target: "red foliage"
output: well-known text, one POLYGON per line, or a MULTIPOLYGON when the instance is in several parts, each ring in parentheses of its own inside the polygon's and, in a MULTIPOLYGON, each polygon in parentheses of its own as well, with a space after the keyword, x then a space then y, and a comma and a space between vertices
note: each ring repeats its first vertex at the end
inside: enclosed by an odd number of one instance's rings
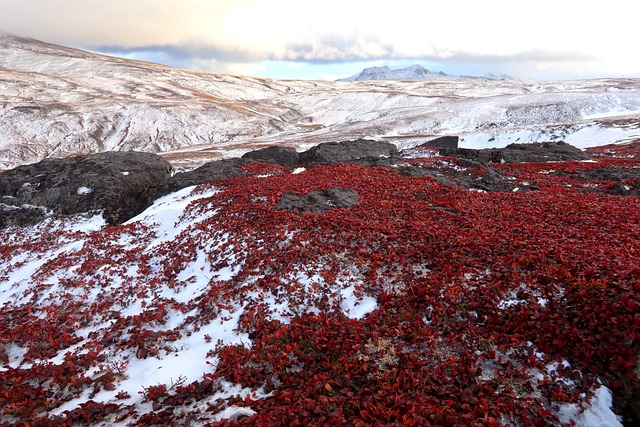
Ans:
MULTIPOLYGON (((318 166, 296 175, 269 164, 252 165, 249 172, 269 177, 248 176, 202 185, 194 191, 203 193, 212 186, 222 190, 189 205, 182 218, 203 218, 161 246, 146 252, 113 244, 126 236, 141 244, 152 240, 152 232, 135 224, 104 229, 87 237, 81 251, 61 255, 44 264, 33 280, 31 304, 4 307, 0 342, 28 348, 24 360, 34 365, 0 371, 0 407, 7 419, 88 424, 111 417, 134 420, 140 425, 170 424, 177 409, 199 417, 188 405, 211 397, 220 391, 220 379, 272 394, 207 403, 213 413, 229 405, 251 407, 257 414, 235 421, 223 420, 212 425, 501 425, 506 421, 531 426, 560 424, 552 408, 559 403, 577 402, 601 380, 619 396, 639 390, 640 382, 635 372, 640 350, 640 199, 577 192, 576 169, 596 167, 638 167, 635 159, 604 158, 596 164, 575 162, 499 166, 506 174, 538 185, 542 191, 510 193, 480 193, 443 186, 430 178, 403 176, 390 169, 348 165, 318 166), (108 348, 142 358, 162 355, 166 345, 187 334, 186 329, 159 329, 173 312, 194 313, 184 322, 196 331, 235 306, 245 307, 237 328, 251 338, 251 346, 219 345, 208 355, 218 360, 215 371, 190 384, 173 388, 159 383, 141 391, 154 410, 137 416, 131 407, 90 402, 56 418, 45 414, 86 389, 117 389, 117 375, 85 378, 84 373, 104 362, 108 348), (206 292, 185 303, 157 296, 138 315, 123 317, 116 308, 129 298, 149 299, 159 288, 180 289, 180 273, 204 250, 212 271, 241 265, 231 281, 211 281, 206 292), (303 194, 336 186, 357 190, 361 200, 358 206, 316 214, 273 210, 278 200, 287 191, 303 194), (362 320, 349 319, 340 307, 339 288, 354 283, 358 294, 376 298, 379 307, 362 320), (35 304, 50 285, 46 280, 53 272, 65 272, 72 266, 80 267, 61 283, 77 296, 53 308, 35 304), (288 304, 290 323, 281 323, 255 295, 268 295, 288 304), (111 325, 83 340, 73 332, 98 316, 111 325), (82 356, 70 351, 61 365, 43 362, 77 343, 82 343, 82 356), (301 271, 324 279, 306 287, 293 278, 301 271), (100 300, 89 300, 81 290, 108 288, 100 300), (134 280, 125 272, 135 266, 145 280, 134 280), (110 279, 117 276, 123 280, 118 290, 109 288, 110 279), (550 372, 536 380, 532 372, 550 372), (566 359, 571 368, 558 364, 566 359)), ((32 242, 12 241, 0 250, 2 260, 27 250, 36 255, 54 247, 41 235, 32 242)), ((430 158, 411 160, 446 167, 454 161, 430 158)))

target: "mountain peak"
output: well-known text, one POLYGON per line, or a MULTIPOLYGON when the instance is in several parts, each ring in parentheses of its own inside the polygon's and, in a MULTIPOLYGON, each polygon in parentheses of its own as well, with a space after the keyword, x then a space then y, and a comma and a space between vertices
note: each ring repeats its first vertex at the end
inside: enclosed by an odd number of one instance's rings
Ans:
POLYGON ((392 80, 425 81, 450 81, 454 80, 475 81, 492 81, 496 80, 503 81, 516 81, 517 79, 505 74, 497 75, 489 73, 483 76, 471 76, 449 75, 441 71, 436 72, 428 69, 418 64, 414 64, 405 68, 392 70, 388 66, 374 67, 366 68, 359 73, 347 78, 337 80, 340 81, 354 81, 377 80, 392 80))

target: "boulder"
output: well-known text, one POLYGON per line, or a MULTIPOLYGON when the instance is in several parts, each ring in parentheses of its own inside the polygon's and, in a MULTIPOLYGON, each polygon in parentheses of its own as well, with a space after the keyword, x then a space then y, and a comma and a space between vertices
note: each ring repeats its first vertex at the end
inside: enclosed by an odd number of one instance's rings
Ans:
POLYGON ((337 142, 325 143, 315 146, 299 155, 300 163, 308 165, 323 164, 352 163, 356 162, 361 163, 366 159, 377 159, 381 157, 391 157, 398 156, 399 152, 396 146, 391 143, 360 139, 353 141, 337 142))
MULTIPOLYGON (((405 166, 398 169, 401 174, 411 176, 431 177, 436 181, 446 186, 480 190, 488 192, 511 192, 517 189, 517 191, 540 190, 537 186, 529 184, 519 184, 513 181, 506 179, 499 170, 487 165, 482 166, 485 171, 483 175, 478 176, 473 174, 466 170, 459 170, 452 168, 446 168, 426 167, 415 165, 410 166, 405 166)), ((465 161, 470 163, 464 167, 481 167, 480 163, 468 160, 465 161)))
POLYGON ((48 215, 66 215, 101 210, 106 221, 113 224, 126 221, 144 210, 152 203, 156 188, 160 183, 170 177, 172 168, 170 164, 160 156, 151 153, 133 152, 107 152, 83 156, 44 160, 38 163, 22 166, 0 174, 0 195, 4 204, 0 214, 4 219, 0 221, 3 226, 32 224, 39 221, 48 215))
POLYGON ((158 186, 155 193, 155 199, 177 191, 183 188, 221 179, 250 175, 239 167, 251 162, 250 160, 237 158, 231 158, 207 163, 198 168, 188 172, 178 173, 165 181, 158 186))
POLYGON ((285 210, 290 211, 294 210, 305 211, 316 213, 321 213, 334 208, 347 208, 360 204, 358 193, 352 189, 346 189, 339 187, 333 187, 326 190, 317 191, 313 191, 301 196, 299 196, 292 192, 287 192, 278 202, 275 208, 277 210, 285 210))
POLYGON ((418 146, 421 147, 428 147, 450 149, 458 149, 459 136, 442 136, 429 141, 418 146))
POLYGON ((456 156, 484 163, 519 163, 538 162, 561 161, 577 161, 590 159, 589 155, 579 149, 562 141, 556 142, 550 142, 523 144, 511 144, 503 148, 477 149, 466 149, 462 148, 452 149, 441 149, 440 154, 444 156, 456 156))
POLYGON ((24 226, 36 224, 51 215, 50 211, 43 207, 33 206, 24 204, 20 204, 18 200, 14 197, 8 196, 3 196, 0 200, 0 229, 12 226, 24 226))
POLYGON ((246 153, 241 157, 244 159, 261 162, 269 162, 274 163, 291 168, 295 168, 299 162, 299 154, 294 148, 281 146, 271 146, 246 153))

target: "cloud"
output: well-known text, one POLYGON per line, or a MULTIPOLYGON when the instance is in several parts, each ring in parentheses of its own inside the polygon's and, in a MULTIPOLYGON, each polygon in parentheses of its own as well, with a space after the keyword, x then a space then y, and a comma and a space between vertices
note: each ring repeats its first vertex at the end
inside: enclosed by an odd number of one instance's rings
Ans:
POLYGON ((636 23, 632 5, 626 0, 609 0, 606 7, 574 1, 540 0, 516 6, 505 0, 435 2, 420 0, 398 0, 381 7, 368 0, 327 0, 313 4, 290 0, 134 0, 112 0, 108 1, 78 0, 3 0, 0 6, 0 30, 70 46, 151 60, 157 58, 170 65, 188 67, 218 67, 222 69, 261 69, 259 63, 267 61, 297 61, 318 64, 334 64, 340 62, 413 59, 453 65, 471 63, 528 67, 533 74, 572 69, 587 73, 640 74, 640 57, 633 55, 636 23))
POLYGON ((104 45, 86 46, 86 48, 92 51, 124 56, 151 55, 169 58, 174 62, 182 62, 204 60, 209 60, 213 59, 227 61, 248 62, 264 60, 264 56, 250 51, 235 49, 230 49, 226 47, 207 44, 198 45, 194 44, 183 45, 178 43, 177 45, 154 45, 134 46, 104 45))

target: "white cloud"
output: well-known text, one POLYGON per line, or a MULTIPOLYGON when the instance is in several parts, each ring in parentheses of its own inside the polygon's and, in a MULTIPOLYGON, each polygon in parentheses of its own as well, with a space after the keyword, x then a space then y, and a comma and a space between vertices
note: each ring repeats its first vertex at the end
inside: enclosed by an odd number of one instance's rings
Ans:
POLYGON ((626 0, 610 0, 606 4, 567 0, 544 0, 515 4, 511 1, 497 0, 451 2, 418 0, 399 0, 386 4, 367 1, 326 0, 315 3, 286 0, 162 0, 113 0, 107 1, 67 0, 3 0, 0 10, 0 29, 57 43, 83 47, 109 47, 113 51, 131 49, 163 52, 174 60, 229 69, 254 69, 261 66, 248 64, 268 60, 309 61, 320 62, 410 58, 443 63, 492 62, 507 68, 526 68, 530 74, 585 74, 640 75, 640 57, 633 54, 638 6, 626 0))

